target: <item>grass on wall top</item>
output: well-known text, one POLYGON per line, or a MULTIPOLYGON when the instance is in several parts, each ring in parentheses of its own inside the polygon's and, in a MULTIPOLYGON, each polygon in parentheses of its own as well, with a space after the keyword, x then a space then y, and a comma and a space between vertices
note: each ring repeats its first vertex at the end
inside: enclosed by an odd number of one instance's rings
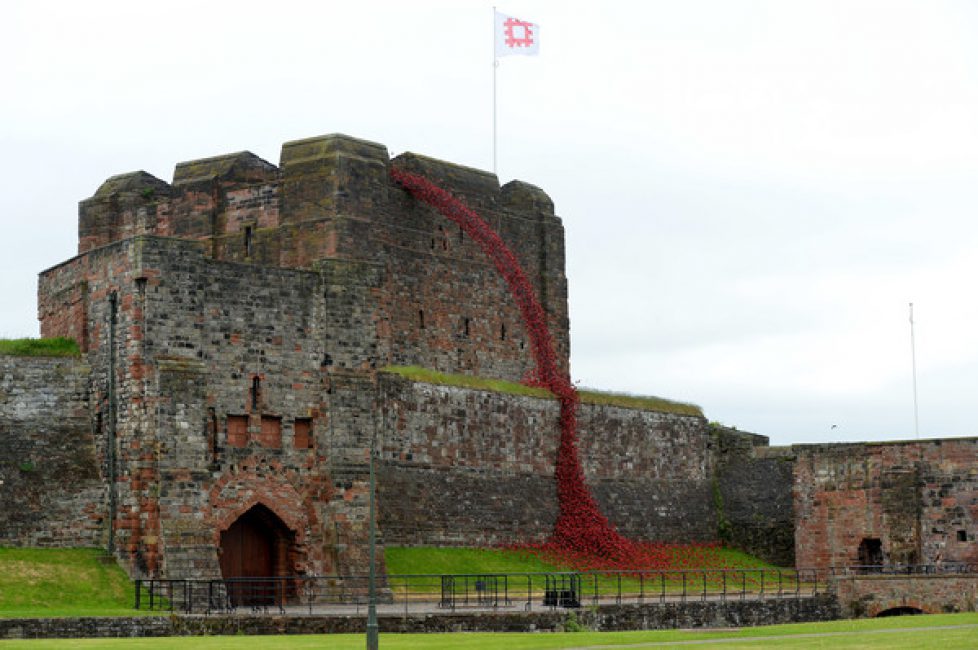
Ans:
POLYGON ((697 417, 703 417, 703 411, 698 405, 670 400, 653 396, 643 396, 617 392, 601 391, 590 389, 582 389, 578 391, 581 403, 615 406, 697 417))
POLYGON ((77 357, 81 354, 78 344, 72 339, 61 337, 36 339, 32 338, 10 339, 0 339, 0 355, 17 356, 50 357, 77 357))
POLYGON ((441 385, 469 388, 479 390, 485 390, 508 394, 520 395, 548 399, 556 399, 548 389, 532 387, 509 381, 457 374, 448 374, 416 366, 386 366, 382 371, 404 377, 412 381, 441 385))
MULTIPOLYGON (((554 399, 554 395, 546 389, 527 386, 516 382, 457 374, 443 373, 416 366, 387 366, 382 371, 401 376, 413 381, 441 385, 460 387, 548 399, 554 399)), ((599 391, 591 389, 578 390, 581 403, 614 406, 698 417, 703 417, 702 409, 698 406, 657 397, 632 395, 624 393, 599 391)))

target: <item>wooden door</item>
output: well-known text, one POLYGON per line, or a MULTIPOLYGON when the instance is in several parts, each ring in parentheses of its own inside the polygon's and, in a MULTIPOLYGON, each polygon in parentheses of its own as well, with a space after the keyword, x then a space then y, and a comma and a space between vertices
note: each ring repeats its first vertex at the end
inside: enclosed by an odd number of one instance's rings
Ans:
POLYGON ((272 578, 276 575, 276 559, 283 542, 274 527, 268 525, 268 516, 254 508, 243 515, 221 534, 221 568, 223 576, 227 581, 230 596, 234 605, 268 605, 277 603, 278 586, 272 578))

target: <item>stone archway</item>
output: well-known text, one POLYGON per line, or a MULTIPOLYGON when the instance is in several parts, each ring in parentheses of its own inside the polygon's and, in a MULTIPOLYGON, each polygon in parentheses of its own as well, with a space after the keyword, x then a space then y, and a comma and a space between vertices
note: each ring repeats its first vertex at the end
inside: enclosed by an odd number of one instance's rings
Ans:
POLYGON ((285 577, 295 575, 296 535, 274 512, 261 503, 257 503, 241 515, 220 534, 220 559, 221 571, 227 585, 232 604, 253 606, 279 604, 285 599, 288 586, 285 577))
POLYGON ((925 613, 923 610, 917 607, 906 605, 891 607, 876 614, 876 618, 885 617, 897 616, 916 615, 921 615, 925 613))

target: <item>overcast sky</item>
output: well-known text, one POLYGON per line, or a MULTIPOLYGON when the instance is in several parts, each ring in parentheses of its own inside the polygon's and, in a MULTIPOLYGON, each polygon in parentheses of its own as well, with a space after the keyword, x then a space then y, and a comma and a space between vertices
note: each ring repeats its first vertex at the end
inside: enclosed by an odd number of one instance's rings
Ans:
MULTIPOLYGON (((709 419, 770 436, 773 444, 838 440, 911 439, 915 436, 908 303, 914 302, 920 437, 978 436, 973 404, 978 384, 978 226, 974 208, 978 173, 978 3, 898 0, 568 2, 499 0, 499 10, 542 25, 541 56, 503 58, 498 69, 499 176, 534 183, 549 192, 566 227, 572 342, 572 376, 583 385, 666 397, 699 403, 709 419)), ((459 0, 439 2, 44 2, 4 2, 0 24, 0 210, 5 226, 0 263, 0 336, 36 336, 36 273, 76 253, 77 204, 111 175, 141 168, 167 181, 179 162, 246 149, 277 164, 282 142, 336 131, 386 144, 392 155, 412 151, 488 170, 492 164, 492 4, 459 0)))

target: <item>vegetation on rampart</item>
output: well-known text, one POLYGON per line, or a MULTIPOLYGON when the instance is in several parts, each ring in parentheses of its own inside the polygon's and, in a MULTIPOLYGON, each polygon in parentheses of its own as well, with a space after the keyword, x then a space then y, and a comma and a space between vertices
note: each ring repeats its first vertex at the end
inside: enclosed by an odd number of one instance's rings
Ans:
POLYGON ((42 338, 0 339, 0 355, 17 356, 56 357, 77 357, 81 354, 78 344, 72 339, 61 337, 55 338, 42 338))
MULTIPOLYGON (((452 386, 548 399, 555 399, 554 395, 546 389, 503 380, 457 374, 443 373, 416 366, 387 366, 381 371, 399 375, 413 381, 441 385, 452 386)), ((580 402, 585 404, 604 405, 698 417, 703 417, 703 412, 699 406, 652 396, 642 396, 623 393, 584 389, 578 391, 580 402)))
POLYGON ((582 389, 577 391, 582 404, 606 405, 698 417, 703 417, 702 409, 698 405, 674 401, 654 396, 643 396, 617 392, 608 392, 591 389, 582 389))
POLYGON ((501 380, 457 374, 443 373, 416 366, 387 366, 381 371, 399 375, 409 380, 418 382, 491 391, 501 393, 534 397, 546 399, 555 399, 554 395, 547 389, 501 380))

